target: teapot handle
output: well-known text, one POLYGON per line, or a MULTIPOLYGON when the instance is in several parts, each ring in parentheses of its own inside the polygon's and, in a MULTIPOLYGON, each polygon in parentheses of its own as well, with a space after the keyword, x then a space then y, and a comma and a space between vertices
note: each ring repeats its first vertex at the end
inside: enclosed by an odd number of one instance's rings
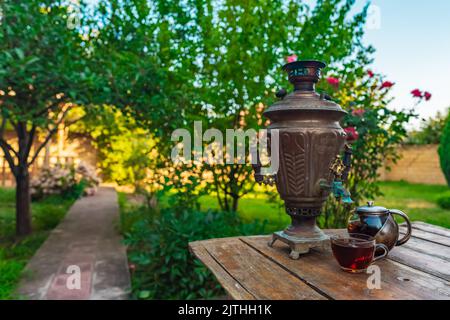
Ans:
POLYGON ((412 228, 411 223, 407 215, 403 212, 397 209, 390 209, 389 211, 393 214, 395 214, 400 216, 406 221, 407 227, 407 232, 404 236, 403 238, 398 240, 395 245, 398 246, 402 245, 408 241, 410 239, 411 235, 412 228))

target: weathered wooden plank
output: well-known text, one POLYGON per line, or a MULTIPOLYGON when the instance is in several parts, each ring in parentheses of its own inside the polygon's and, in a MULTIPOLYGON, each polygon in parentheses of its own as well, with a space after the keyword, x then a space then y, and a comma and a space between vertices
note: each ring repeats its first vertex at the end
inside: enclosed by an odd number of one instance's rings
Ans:
POLYGON ((189 244, 190 251, 212 272, 218 281, 227 292, 233 299, 240 300, 253 300, 256 298, 254 296, 239 284, 239 282, 232 278, 230 274, 217 262, 213 258, 206 250, 205 245, 208 246, 208 241, 196 241, 189 244))
MULTIPOLYGON (((417 250, 414 248, 403 246, 399 247, 395 247, 389 254, 389 259, 396 261, 414 268, 436 276, 446 280, 450 282, 450 263, 447 259, 443 259, 437 256, 428 254, 417 250)), ((421 241, 425 242, 424 240, 421 241)))
POLYGON ((242 237, 241 240, 258 250, 268 258, 297 276, 313 287, 334 299, 450 299, 450 287, 441 279, 420 271, 387 259, 382 260, 376 263, 381 268, 381 289, 368 289, 367 282, 368 274, 351 274, 341 271, 329 250, 317 250, 301 257, 298 261, 288 258, 288 247, 281 243, 276 243, 272 249, 266 245, 269 238, 252 238, 242 237))
MULTIPOLYGON (((450 237, 448 237, 438 234, 425 231, 421 230, 422 229, 413 228, 412 233, 412 237, 413 237, 440 244, 447 246, 450 246, 450 237)), ((400 226, 400 232, 401 234, 405 234, 406 230, 406 226, 402 224, 400 226)))
MULTIPOLYGON (((270 299, 281 300, 285 299, 314 300, 328 299, 326 297, 309 286, 300 279, 274 262, 268 259, 253 248, 240 240, 238 237, 234 239, 226 241, 217 241, 205 242, 203 245, 211 256, 241 286, 253 296, 258 299, 270 299)), ((234 291, 227 290, 232 297, 235 298, 234 291)), ((227 285, 228 288, 232 285, 227 285)))
POLYGON ((411 237, 408 242, 399 247, 394 247, 393 251, 397 251, 398 248, 409 248, 413 250, 433 256, 435 256, 450 262, 450 247, 433 242, 423 240, 419 238, 411 237))
POLYGON ((433 233, 444 236, 448 238, 450 238, 450 230, 446 228, 439 226, 434 225, 425 223, 420 221, 416 221, 412 223, 412 228, 417 229, 428 232, 433 233))

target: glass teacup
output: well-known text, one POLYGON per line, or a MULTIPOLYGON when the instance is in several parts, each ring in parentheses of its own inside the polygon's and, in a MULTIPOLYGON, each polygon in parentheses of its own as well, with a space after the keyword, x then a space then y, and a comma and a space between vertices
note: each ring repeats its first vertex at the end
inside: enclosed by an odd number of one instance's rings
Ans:
POLYGON ((331 246, 333 254, 340 266, 342 270, 349 272, 356 273, 364 272, 373 262, 385 257, 388 253, 388 248, 383 244, 377 244, 375 238, 364 234, 351 233, 346 235, 339 235, 331 236, 331 246), (375 258, 375 252, 379 249, 384 252, 375 258))

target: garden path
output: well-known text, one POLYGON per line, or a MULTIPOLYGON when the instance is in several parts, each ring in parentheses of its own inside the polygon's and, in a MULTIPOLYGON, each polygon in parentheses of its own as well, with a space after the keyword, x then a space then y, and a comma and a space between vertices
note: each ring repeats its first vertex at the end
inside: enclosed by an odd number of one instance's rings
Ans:
POLYGON ((116 191, 112 188, 101 187, 95 195, 79 199, 71 208, 62 222, 52 232, 46 241, 27 265, 24 275, 17 291, 19 298, 52 300, 57 299, 126 299, 130 290, 130 278, 127 263, 126 247, 122 244, 122 239, 118 231, 119 219, 119 210, 116 191))

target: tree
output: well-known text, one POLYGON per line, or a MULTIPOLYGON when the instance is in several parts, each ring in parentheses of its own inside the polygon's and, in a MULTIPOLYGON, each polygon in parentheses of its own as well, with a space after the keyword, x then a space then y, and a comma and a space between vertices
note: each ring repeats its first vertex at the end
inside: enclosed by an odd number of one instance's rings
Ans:
POLYGON ((446 123, 442 132, 441 138, 439 146, 438 151, 440 158, 440 162, 442 170, 449 186, 450 188, 450 113, 449 111, 446 121, 446 123))
MULTIPOLYGON (((188 34, 183 31, 188 27, 182 25, 187 14, 180 1, 114 0, 104 0, 99 2, 89 24, 93 61, 97 61, 95 70, 98 77, 96 88, 99 100, 120 110, 124 115, 133 117, 137 123, 156 136, 164 136, 168 141, 172 131, 185 123, 191 114, 195 113, 190 80, 193 76, 188 67, 192 62, 193 56, 185 51, 188 34), (172 22, 175 15, 180 21, 172 22)), ((169 150, 170 145, 161 143, 160 147, 169 150)))
MULTIPOLYGON (((373 50, 361 43, 366 9, 352 17, 349 16, 354 0, 320 0, 312 11, 300 1, 229 1, 203 0, 190 2, 133 0, 125 2, 114 0, 101 2, 91 29, 99 29, 99 36, 92 39, 95 47, 94 54, 107 63, 102 84, 106 98, 125 113, 132 115, 163 140, 158 146, 161 157, 167 159, 170 133, 176 128, 184 126, 192 130, 192 120, 201 120, 205 127, 214 127, 220 130, 258 128, 264 123, 256 119, 263 109, 259 106, 267 106, 273 102, 275 85, 287 83, 287 77, 279 70, 286 56, 294 52, 303 59, 314 58, 323 60, 330 64, 330 70, 343 65, 346 72, 352 72, 361 67, 355 63, 355 57, 359 57, 359 64, 373 50)), ((236 211, 240 197, 252 190, 251 167, 245 164, 219 165, 212 166, 204 165, 203 169, 213 173, 214 183, 209 184, 209 190, 215 192, 223 209, 236 211)), ((368 57, 362 62, 369 63, 368 57)))
MULTIPOLYGON (((36 160, 40 152, 51 139, 74 105, 88 102, 88 90, 94 81, 88 66, 87 45, 74 22, 78 21, 77 11, 65 6, 66 1, 35 0, 23 1, 3 0, 0 5, 2 16, 0 23, 0 104, 1 108, 0 139, 0 146, 16 181, 16 232, 19 237, 31 233, 30 191, 29 187, 30 179, 29 168, 36 160), (5 140, 5 132, 7 127, 13 128, 17 136, 17 146, 5 140), (42 141, 36 138, 42 136, 42 141)), ((78 9, 81 14, 82 5, 78 9)), ((70 121, 64 124, 69 125, 70 121)))
POLYGON ((157 150, 155 147, 156 141, 152 137, 150 133, 141 126, 139 126, 133 118, 124 116, 119 110, 110 106, 104 106, 99 112, 83 117, 83 120, 71 127, 71 135, 76 136, 88 136, 92 141, 98 153, 98 166, 102 171, 102 176, 104 180, 116 182, 119 185, 133 185, 136 193, 145 188, 145 183, 152 168, 156 168, 157 150))
MULTIPOLYGON (((328 0, 318 1, 312 12, 306 4, 296 1, 244 1, 227 1, 221 6, 216 6, 214 1, 204 1, 202 6, 197 6, 197 13, 201 18, 196 21, 198 24, 196 36, 201 44, 195 49, 197 65, 195 84, 198 102, 207 113, 203 113, 203 122, 209 127, 213 127, 223 131, 227 129, 257 129, 265 125, 260 116, 263 108, 274 102, 275 87, 281 85, 288 87, 286 75, 280 70, 286 56, 295 52, 301 59, 313 58, 330 63, 330 71, 343 64, 346 72, 352 73, 361 66, 355 62, 357 57, 359 63, 368 63, 370 58, 366 57, 373 51, 370 47, 365 47, 361 42, 366 13, 366 9, 352 17, 348 16, 354 1, 328 0)), ((216 193, 222 209, 236 211, 240 197, 253 190, 252 168, 247 164, 236 163, 232 165, 217 164, 204 167, 214 174, 214 183, 210 184, 210 190, 216 193)))

